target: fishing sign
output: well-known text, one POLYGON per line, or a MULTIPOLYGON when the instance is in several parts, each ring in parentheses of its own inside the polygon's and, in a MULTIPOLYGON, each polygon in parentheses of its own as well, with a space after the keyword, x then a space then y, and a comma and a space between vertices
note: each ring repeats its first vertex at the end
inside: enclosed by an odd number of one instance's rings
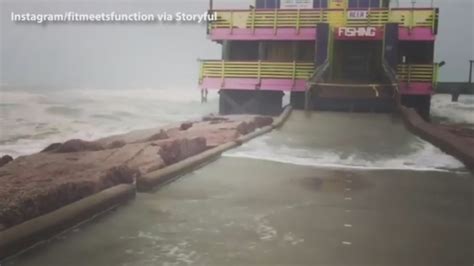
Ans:
POLYGON ((383 39, 383 32, 382 28, 378 27, 338 27, 336 28, 335 29, 335 36, 337 40, 379 40, 383 39))

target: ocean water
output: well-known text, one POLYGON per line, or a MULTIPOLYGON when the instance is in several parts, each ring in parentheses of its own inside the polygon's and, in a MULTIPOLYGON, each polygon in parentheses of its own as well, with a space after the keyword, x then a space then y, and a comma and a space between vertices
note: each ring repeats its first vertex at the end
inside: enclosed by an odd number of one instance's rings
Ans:
POLYGON ((197 118, 210 113, 215 113, 218 109, 217 93, 210 92, 208 104, 201 104, 199 90, 187 89, 169 89, 159 90, 151 89, 129 90, 91 90, 87 89, 75 90, 35 90, 3 89, 0 93, 0 155, 8 154, 15 157, 40 151, 49 144, 75 138, 87 140, 92 140, 115 134, 125 133, 132 130, 159 127, 174 123, 197 118))
POLYGON ((474 128, 474 95, 461 95, 458 102, 451 102, 451 95, 445 94, 437 94, 432 99, 432 112, 431 112, 433 119, 437 120, 441 122, 457 123, 466 124, 472 128, 474 128))
MULTIPOLYGON (((129 90, 34 90, 2 89, 0 96, 0 155, 7 154, 15 157, 40 151, 49 144, 75 138, 90 140, 140 129, 159 127, 191 119, 196 119, 204 115, 218 112, 218 96, 216 92, 210 92, 208 104, 201 104, 199 90, 174 89, 157 90, 151 89, 129 90)), ((354 140, 353 150, 346 150, 337 139, 331 138, 332 132, 318 131, 320 127, 308 130, 320 135, 329 135, 328 139, 313 147, 303 147, 298 145, 298 140, 291 145, 280 144, 268 136, 261 137, 226 155, 231 156, 267 160, 274 160, 284 163, 330 167, 370 169, 397 169, 430 170, 461 169, 463 164, 430 144, 418 138, 407 137, 392 146, 406 145, 407 152, 393 152, 390 146, 380 146, 373 149, 364 150, 364 145, 369 147, 371 143, 366 143, 366 135, 374 132, 360 132, 361 138, 354 140)), ((461 96, 459 103, 451 103, 449 95, 438 95, 433 98, 433 114, 438 120, 474 124, 474 98, 470 96, 461 96)), ((391 118, 374 116, 363 118, 354 124, 354 128, 367 122, 366 127, 390 127, 391 123, 380 125, 391 118)), ((320 123, 325 124, 345 116, 345 113, 334 116, 323 115, 321 119, 328 119, 320 123)), ((400 124, 393 128, 398 137, 406 132, 400 124)), ((282 136, 281 143, 289 143, 286 138, 296 139, 292 132, 287 132, 287 136, 282 136)), ((350 119, 342 123, 341 127, 347 128, 347 124, 355 120, 350 119)), ((315 137, 310 135, 302 137, 311 138, 315 137)), ((288 103, 288 96, 283 101, 288 103)), ((382 132, 374 134, 386 134, 382 132)))
MULTIPOLYGON (((457 159, 445 153, 430 143, 408 132, 400 121, 392 122, 389 116, 350 114, 328 114, 303 122, 293 123, 289 121, 282 130, 263 136, 243 145, 237 149, 226 152, 224 156, 230 157, 255 159, 304 166, 366 170, 393 170, 457 172, 465 172, 464 165, 457 159), (314 124, 299 132, 313 132, 312 136, 296 135, 294 127, 298 127, 302 123, 314 124), (302 138, 313 139, 310 145, 300 143, 302 138)), ((451 95, 433 95, 432 104, 432 120, 444 123, 461 123, 474 128, 474 95, 462 95, 457 103, 451 102, 451 95)))
MULTIPOLYGON (((412 150, 407 153, 398 153, 394 152, 392 156, 379 154, 380 155, 372 156, 363 151, 354 148, 352 154, 348 156, 342 153, 337 149, 307 147, 303 147, 295 145, 289 145, 285 142, 275 143, 271 136, 268 135, 255 139, 237 149, 226 152, 223 156, 230 157, 254 159, 303 166, 311 166, 321 168, 343 169, 366 170, 397 170, 420 171, 453 172, 465 172, 463 164, 453 157, 446 154, 436 147, 425 141, 419 138, 411 139, 409 144, 412 150)), ((286 138, 291 143, 291 137, 286 138)))

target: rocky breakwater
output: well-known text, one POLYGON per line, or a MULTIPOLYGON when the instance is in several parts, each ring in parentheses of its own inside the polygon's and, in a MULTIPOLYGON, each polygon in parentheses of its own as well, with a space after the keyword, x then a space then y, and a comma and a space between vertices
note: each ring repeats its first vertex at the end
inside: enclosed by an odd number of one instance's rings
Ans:
POLYGON ((67 141, 63 143, 55 143, 45 148, 42 152, 17 158, 13 161, 6 157, 0 168, 0 231, 47 213, 88 196, 119 184, 131 184, 140 176, 170 165, 214 147, 234 140, 241 136, 254 131, 258 128, 270 125, 273 121, 272 117, 252 116, 211 116, 204 117, 201 121, 192 121, 160 129, 152 129, 136 131, 121 135, 113 136, 90 142, 76 139, 67 141))

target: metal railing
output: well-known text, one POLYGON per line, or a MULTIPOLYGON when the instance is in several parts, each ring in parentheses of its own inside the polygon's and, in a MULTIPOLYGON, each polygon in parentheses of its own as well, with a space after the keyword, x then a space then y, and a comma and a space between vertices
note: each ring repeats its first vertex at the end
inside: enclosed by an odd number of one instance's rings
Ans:
MULTIPOLYGON (((311 62, 281 62, 259 61, 235 61, 213 60, 201 60, 199 82, 201 83, 204 78, 252 78, 261 79, 265 78, 276 79, 293 79, 291 80, 302 79, 307 80, 311 83, 315 83, 314 76, 315 73, 325 73, 330 63, 321 65, 318 69, 324 69, 324 71, 315 71, 315 65, 311 62)), ((399 82, 432 82, 434 86, 437 82, 439 69, 439 64, 398 64, 396 72, 396 76, 399 82)))
POLYGON ((314 70, 314 64, 306 62, 279 62, 257 61, 234 61, 212 60, 201 60, 200 77, 200 84, 204 78, 255 78, 260 79, 264 78, 281 79, 302 79, 307 80, 312 74, 314 70))
POLYGON ((308 80, 308 85, 310 86, 324 81, 325 77, 328 73, 328 69, 330 68, 330 61, 328 60, 326 60, 322 65, 318 66, 314 72, 308 80))
POLYGON ((215 10, 218 19, 210 23, 210 29, 223 28, 228 28, 232 30, 235 28, 244 29, 271 28, 275 30, 279 28, 295 28, 298 30, 302 28, 314 28, 317 23, 329 23, 332 27, 351 26, 382 26, 387 23, 398 23, 402 26, 410 28, 417 27, 431 27, 434 33, 438 16, 437 9, 411 9, 369 9, 366 18, 349 18, 347 9, 303 9, 295 10, 279 9, 223 10, 215 10))
POLYGON ((328 58, 325 62, 316 69, 309 79, 307 85, 305 92, 305 110, 308 111, 310 110, 312 96, 312 92, 313 86, 320 82, 323 82, 326 74, 327 74, 328 70, 330 67, 330 61, 328 58))
POLYGON ((386 77, 391 84, 393 88, 393 98, 394 96, 396 106, 399 107, 401 103, 401 99, 399 87, 399 81, 397 73, 390 65, 385 58, 382 61, 382 67, 386 76, 386 77))
POLYGON ((413 82, 431 82, 436 85, 438 77, 439 68, 439 64, 401 64, 397 66, 397 76, 399 81, 408 83, 413 82))

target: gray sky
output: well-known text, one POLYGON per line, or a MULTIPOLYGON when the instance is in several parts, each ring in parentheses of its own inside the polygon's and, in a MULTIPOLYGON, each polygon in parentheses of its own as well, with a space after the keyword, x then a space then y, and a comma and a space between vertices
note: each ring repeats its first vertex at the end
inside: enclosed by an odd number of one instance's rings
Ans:
MULTIPOLYGON (((90 1, 64 0, 60 1, 0 0, 1 7, 0 78, 2 84, 53 87, 98 88, 195 88, 197 83, 198 69, 197 59, 219 58, 221 48, 207 39, 204 25, 194 24, 179 25, 107 24, 103 25, 93 24, 51 24, 46 26, 23 24, 16 24, 10 21, 10 12, 33 12, 51 13, 68 11, 83 12, 140 12, 153 13, 182 11, 195 13, 207 10, 208 0, 144 0, 114 1, 100 0, 90 1)), ((434 0, 435 4, 441 8, 441 19, 440 30, 436 47, 436 60, 446 60, 447 66, 442 69, 441 81, 466 81, 468 73, 468 59, 474 59, 474 0, 434 0)), ((254 0, 214 0, 216 7, 245 7, 254 0)), ((420 5, 429 5, 431 0, 419 1, 420 5)), ((399 0, 401 6, 411 0, 399 0)))

